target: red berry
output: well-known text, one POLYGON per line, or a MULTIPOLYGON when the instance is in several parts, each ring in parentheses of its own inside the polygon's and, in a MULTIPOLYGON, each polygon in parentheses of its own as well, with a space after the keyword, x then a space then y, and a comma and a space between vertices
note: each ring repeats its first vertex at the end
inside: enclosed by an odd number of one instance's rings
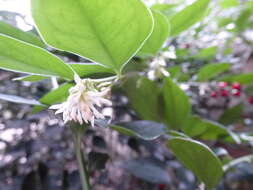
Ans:
POLYGON ((166 186, 165 184, 159 184, 159 188, 157 189, 161 190, 164 190, 166 186))
POLYGON ((252 95, 249 99, 249 103, 253 105, 253 97, 252 95))
POLYGON ((239 97, 240 95, 241 97, 241 93, 240 90, 234 89, 232 91, 232 95, 235 96, 239 97))
POLYGON ((234 89, 241 90, 241 84, 237 82, 235 82, 234 84, 233 82, 232 88, 234 89))
POLYGON ((216 98, 218 95, 218 93, 214 91, 212 92, 211 93, 211 97, 216 98))
POLYGON ((228 86, 228 83, 226 82, 219 82, 218 85, 218 87, 223 88, 224 88, 228 86))
POLYGON ((230 96, 229 95, 229 92, 226 90, 222 90, 220 91, 221 95, 221 96, 226 97, 230 96))

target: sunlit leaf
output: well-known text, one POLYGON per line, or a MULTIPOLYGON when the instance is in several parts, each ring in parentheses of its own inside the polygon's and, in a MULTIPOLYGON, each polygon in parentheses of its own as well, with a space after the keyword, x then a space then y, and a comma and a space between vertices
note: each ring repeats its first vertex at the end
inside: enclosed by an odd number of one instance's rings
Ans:
POLYGON ((184 9, 173 16, 170 21, 171 23, 171 36, 176 36, 180 34, 182 32, 189 28, 193 25, 202 20, 207 13, 208 7, 210 0, 196 0, 194 3, 188 6, 184 9))
POLYGON ((57 57, 43 49, 15 39, 4 35, 0 34, 0 69, 8 70, 12 71, 17 72, 47 76, 55 76, 62 77, 68 79, 73 79, 74 73, 70 67, 57 57))
POLYGON ((153 18, 151 13, 145 5, 140 0, 104 0, 100 1, 94 0, 81 0, 77 1, 69 0, 32 0, 32 12, 37 26, 43 38, 49 45, 58 49, 63 50, 77 54, 95 62, 108 66, 118 72, 122 69, 123 65, 127 63, 137 52, 141 48, 145 41, 150 35, 153 29, 153 18))
POLYGON ((45 46, 45 44, 35 35, 29 32, 26 32, 19 29, 13 26, 2 21, 0 21, 0 34, 4 34, 6 35, 22 41, 44 48, 45 46))

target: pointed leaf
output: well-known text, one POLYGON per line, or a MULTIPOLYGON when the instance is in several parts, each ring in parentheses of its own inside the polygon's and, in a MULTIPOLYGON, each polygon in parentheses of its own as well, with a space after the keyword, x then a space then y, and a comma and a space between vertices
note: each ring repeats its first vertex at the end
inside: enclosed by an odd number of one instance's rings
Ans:
POLYGON ((189 100, 189 99, 182 89, 175 83, 173 82, 171 78, 167 78, 165 81, 163 89, 163 96, 165 104, 165 117, 166 121, 171 128, 174 129, 179 129, 183 127, 184 123, 187 119, 191 111, 191 106, 189 100))
POLYGON ((38 28, 45 41, 50 45, 58 49, 63 50, 77 54, 95 62, 111 67, 117 72, 121 70, 124 64, 128 62, 138 51, 150 35, 153 29, 153 19, 151 13, 141 1, 137 0, 79 0, 75 1, 71 0, 32 0, 32 13, 38 28))
POLYGON ((197 81, 206 81, 213 78, 226 71, 230 69, 231 65, 228 63, 210 63, 212 64, 208 64, 201 68, 197 74, 197 81))
POLYGON ((57 57, 43 49, 29 44, 15 39, 4 35, 0 34, 0 69, 10 70, 11 71, 32 74, 36 74, 46 76, 58 76, 69 79, 73 79, 74 74, 71 68, 67 65, 61 60, 57 57))
POLYGON ((0 34, 4 34, 6 35, 14 38, 40 47, 45 48, 45 44, 35 35, 29 32, 25 32, 11 25, 4 22, 0 21, 0 34))
POLYGON ((207 13, 208 7, 210 0, 196 0, 194 3, 188 6, 184 9, 173 16, 170 21, 171 23, 171 34, 172 36, 176 36, 178 35, 185 30, 189 28, 193 25, 200 21, 207 13))
POLYGON ((36 82, 46 79, 48 79, 48 77, 37 75, 27 75, 25 76, 12 79, 15 81, 25 81, 32 82, 36 82))
POLYGON ((207 190, 211 190, 212 189, 216 186, 220 179, 223 174, 222 164, 215 154, 212 152, 210 148, 200 142, 189 139, 188 138, 176 137, 177 138, 173 138, 168 141, 168 147, 172 150, 175 155, 182 163, 186 167, 192 171, 199 179, 201 181, 205 183, 207 190))

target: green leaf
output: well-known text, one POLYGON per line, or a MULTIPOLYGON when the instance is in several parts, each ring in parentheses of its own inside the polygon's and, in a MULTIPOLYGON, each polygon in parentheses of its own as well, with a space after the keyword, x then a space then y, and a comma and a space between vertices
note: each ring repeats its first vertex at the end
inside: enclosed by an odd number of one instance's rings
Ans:
POLYGON ((167 18, 169 18, 175 14, 176 14, 176 10, 177 6, 181 3, 179 1, 177 4, 173 4, 163 3, 154 4, 151 8, 153 9, 161 12, 165 15, 166 15, 167 18))
POLYGON ((237 74, 223 77, 219 79, 219 81, 223 81, 232 83, 237 82, 243 85, 245 85, 252 84, 253 82, 253 73, 244 73, 242 74, 237 74))
POLYGON ((39 102, 37 101, 32 99, 28 99, 21 97, 13 95, 1 94, 0 92, 0 100, 2 100, 15 103, 24 104, 31 105, 44 106, 39 102))
POLYGON ((45 48, 45 44, 35 35, 29 32, 25 32, 11 25, 4 22, 0 21, 0 34, 4 34, 6 35, 14 38, 40 47, 45 48))
POLYGON ((171 78, 167 78, 165 81, 163 88, 163 96, 165 104, 165 118, 167 122, 168 125, 173 129, 179 129, 183 127, 184 123, 187 119, 191 111, 191 106, 189 100, 189 99, 182 89, 175 83, 173 82, 171 78))
POLYGON ((57 57, 43 49, 15 39, 4 35, 0 34, 0 68, 3 69, 12 71, 17 72, 47 76, 57 76, 62 77, 68 79, 73 79, 74 74, 71 68, 61 60, 57 57))
POLYGON ((140 51, 137 55, 144 56, 155 56, 159 51, 160 50, 167 39, 169 35, 170 30, 170 26, 168 21, 166 17, 161 13, 157 11, 153 10, 152 11, 154 19, 154 29, 152 34, 148 39, 140 51))
POLYGON ((70 64, 70 65, 74 70, 80 77, 89 77, 95 75, 110 75, 114 74, 114 71, 110 68, 94 63, 72 63, 74 64, 70 64))
POLYGON ((197 116, 193 116, 189 117, 183 128, 184 133, 191 137, 198 138, 202 140, 216 140, 223 139, 224 141, 231 142, 239 143, 240 141, 241 140, 237 138, 239 137, 233 133, 222 125, 216 122, 205 119, 203 119, 197 116))
MULTIPOLYGON (((62 85, 58 87, 58 88, 51 91, 45 95, 41 98, 39 99, 39 103, 40 102, 45 105, 50 106, 57 103, 60 103, 66 100, 69 94, 69 89, 74 85, 71 83, 66 83, 62 85)), ((45 108, 43 107, 34 107, 33 112, 36 113, 41 111, 45 108)))
POLYGON ((197 81, 207 81, 214 78, 220 74, 224 72, 229 70, 231 66, 229 63, 210 63, 212 64, 208 64, 202 67, 197 74, 197 81))
POLYGON ((15 81, 25 81, 32 82, 36 82, 46 79, 48 79, 48 77, 46 77, 38 75, 27 75, 25 76, 12 79, 15 81))
POLYGON ((237 0, 224 0, 220 1, 220 3, 221 7, 227 9, 225 8, 229 8, 239 6, 239 1, 237 0))
POLYGON ((45 41, 51 46, 61 50, 71 52, 84 57, 90 60, 113 68, 116 72, 120 72, 122 68, 138 51, 142 46, 147 38, 151 35, 153 28, 153 18, 150 11, 141 1, 137 0, 80 0, 76 1, 70 0, 32 0, 32 9, 33 17, 40 32, 45 41))
POLYGON ((168 147, 170 148, 177 158, 177 159, 181 161, 183 165, 189 169, 197 176, 199 180, 205 183, 207 190, 210 190, 214 188, 219 182, 223 174, 223 172, 222 165, 220 161, 210 148, 203 144, 197 141, 192 140, 187 138, 175 137, 177 138, 173 138, 168 141, 168 147))
POLYGON ((194 137, 198 136, 202 134, 206 131, 207 127, 203 121, 199 116, 190 116, 187 121, 182 130, 186 134, 190 137, 194 137))
POLYGON ((156 83, 144 77, 132 76, 133 77, 127 79, 123 85, 122 87, 126 94, 129 100, 131 105, 136 112, 141 118, 141 119, 146 120, 161 121, 163 117, 163 110, 161 110, 162 107, 159 101, 159 99, 161 95, 161 91, 159 87, 158 87, 156 83))
POLYGON ((192 4, 188 6, 184 9, 173 16, 170 21, 171 21, 171 36, 176 36, 180 34, 182 32, 186 30, 198 22, 202 20, 207 13, 208 7, 210 0, 197 0, 192 4))
POLYGON ((195 57, 199 59, 210 59, 214 58, 215 54, 216 55, 218 48, 217 46, 213 46, 211 47, 210 47, 200 50, 198 54, 193 57, 195 57))
POLYGON ((54 90, 53 90, 45 95, 40 99, 38 100, 42 103, 46 105, 52 105, 56 103, 60 103, 66 100, 69 94, 69 89, 74 86, 73 85, 72 83, 66 83, 62 85, 61 86, 54 90))
POLYGON ((225 125, 229 125, 234 123, 241 119, 242 118, 243 106, 242 104, 239 104, 226 110, 221 116, 219 120, 219 122, 225 125))
POLYGON ((150 121, 134 121, 132 122, 122 123, 116 124, 111 126, 111 128, 117 131, 126 135, 132 136, 136 136, 145 140, 153 140, 161 136, 161 135, 166 133, 166 126, 162 124, 150 121))

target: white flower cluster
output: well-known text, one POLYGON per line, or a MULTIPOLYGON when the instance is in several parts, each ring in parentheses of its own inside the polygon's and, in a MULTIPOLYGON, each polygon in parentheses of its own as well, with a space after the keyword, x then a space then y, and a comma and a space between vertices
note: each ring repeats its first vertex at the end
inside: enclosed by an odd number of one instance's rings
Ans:
POLYGON ((68 99, 64 103, 51 106, 50 109, 55 109, 57 110, 55 114, 59 114, 62 113, 64 122, 65 124, 69 121, 73 121, 78 122, 82 124, 86 123, 94 126, 95 119, 104 119, 104 115, 99 112, 97 108, 103 105, 111 105, 112 103, 111 101, 105 98, 110 91, 110 87, 108 87, 109 82, 104 82, 98 85, 91 79, 82 79, 75 73, 75 81, 76 85, 69 90, 69 95, 68 99))

